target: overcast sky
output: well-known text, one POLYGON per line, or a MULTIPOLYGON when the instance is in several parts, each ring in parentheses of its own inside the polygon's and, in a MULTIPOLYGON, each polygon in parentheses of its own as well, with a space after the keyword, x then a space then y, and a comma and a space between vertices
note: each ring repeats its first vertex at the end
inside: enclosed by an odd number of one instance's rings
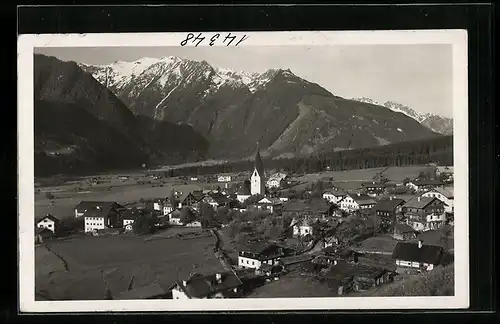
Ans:
POLYGON ((367 97, 379 102, 392 101, 406 105, 421 113, 430 112, 450 117, 453 115, 452 97, 452 45, 432 45, 373 45, 305 46, 215 47, 122 47, 38 48, 34 52, 54 56, 65 61, 73 61, 90 64, 107 64, 118 60, 133 61, 143 57, 175 56, 199 61, 205 60, 214 66, 232 69, 238 71, 263 72, 270 68, 287 68, 300 77, 319 84, 334 94, 345 98, 360 97, 367 97))

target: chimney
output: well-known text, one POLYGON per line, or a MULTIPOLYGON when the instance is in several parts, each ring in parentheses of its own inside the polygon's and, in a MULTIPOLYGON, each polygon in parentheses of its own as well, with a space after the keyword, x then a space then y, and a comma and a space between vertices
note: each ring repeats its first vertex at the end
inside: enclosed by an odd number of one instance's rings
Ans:
POLYGON ((184 287, 188 286, 187 285, 187 281, 185 280, 182 281, 184 287))
POLYGON ((357 195, 358 196, 362 195, 358 192, 357 195))
POLYGON ((418 202, 420 202, 421 201, 421 197, 420 196, 417 198, 418 202))
POLYGON ((220 273, 216 273, 216 279, 217 283, 221 283, 221 281, 222 277, 220 273))
POLYGON ((99 210, 102 208, 100 206, 96 206, 96 209, 99 210))
POLYGON ((394 199, 393 198, 393 196, 390 196, 390 200, 394 199))
POLYGON ((420 249, 422 246, 422 242, 420 239, 418 242, 418 248, 420 249))
POLYGON ((334 266, 337 265, 337 260, 334 260, 333 264, 334 266))

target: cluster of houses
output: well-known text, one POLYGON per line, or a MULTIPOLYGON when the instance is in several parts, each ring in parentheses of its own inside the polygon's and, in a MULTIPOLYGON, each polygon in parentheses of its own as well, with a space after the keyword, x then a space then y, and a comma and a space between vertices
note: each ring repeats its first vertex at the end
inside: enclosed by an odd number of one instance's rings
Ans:
MULTIPOLYGON (((297 237, 316 236, 314 221, 333 219, 342 220, 348 215, 356 214, 362 217, 377 217, 392 228, 394 238, 398 240, 390 259, 377 260, 377 256, 364 254, 339 245, 339 238, 323 236, 320 253, 303 253, 275 241, 250 242, 238 250, 237 264, 230 271, 206 275, 194 274, 182 281, 176 280, 168 293, 157 284, 124 293, 119 299, 156 298, 169 298, 178 299, 242 297, 246 289, 246 284, 257 278, 271 280, 291 271, 298 271, 305 276, 313 276, 329 285, 340 295, 353 291, 366 290, 393 280, 397 273, 429 271, 441 263, 445 252, 442 246, 426 245, 421 241, 415 242, 417 233, 440 228, 453 220, 453 187, 436 180, 414 180, 405 185, 414 190, 415 195, 387 195, 389 184, 375 181, 363 183, 359 191, 350 192, 337 188, 326 189, 320 198, 313 204, 280 197, 270 197, 268 188, 280 188, 287 179, 287 174, 275 173, 266 181, 262 160, 257 150, 254 169, 249 180, 245 181, 234 193, 227 192, 227 188, 212 190, 197 190, 185 193, 177 193, 171 197, 154 201, 152 209, 158 213, 161 219, 171 225, 200 227, 201 223, 197 219, 185 224, 182 220, 182 210, 187 207, 194 213, 199 213, 203 202, 213 208, 226 207, 242 211, 252 208, 269 211, 274 214, 289 214, 292 218, 293 235, 297 237), (248 198, 260 195, 260 199, 249 204, 248 198)), ((74 208, 75 218, 83 218, 85 233, 96 233, 108 229, 118 228, 130 231, 138 213, 137 208, 126 208, 115 202, 83 201, 74 208)), ((53 216, 47 215, 37 223, 37 229, 55 232, 58 222, 53 216)), ((232 179, 220 176, 217 181, 226 183, 232 179)), ((451 169, 447 168, 438 172, 449 173, 451 169)))

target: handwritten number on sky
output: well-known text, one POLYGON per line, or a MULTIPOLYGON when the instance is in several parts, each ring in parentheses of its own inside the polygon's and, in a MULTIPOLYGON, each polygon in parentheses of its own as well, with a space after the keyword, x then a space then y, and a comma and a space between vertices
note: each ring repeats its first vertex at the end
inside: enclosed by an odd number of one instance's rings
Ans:
POLYGON ((211 37, 207 37, 203 36, 203 33, 199 33, 196 35, 193 33, 188 33, 185 39, 182 40, 180 44, 181 46, 185 46, 189 44, 196 47, 206 41, 208 42, 209 46, 213 46, 219 42, 221 42, 227 46, 233 45, 234 46, 238 46, 240 43, 249 38, 249 36, 245 35, 241 36, 237 35, 232 35, 232 33, 228 33, 225 37, 218 33, 211 35, 211 37))

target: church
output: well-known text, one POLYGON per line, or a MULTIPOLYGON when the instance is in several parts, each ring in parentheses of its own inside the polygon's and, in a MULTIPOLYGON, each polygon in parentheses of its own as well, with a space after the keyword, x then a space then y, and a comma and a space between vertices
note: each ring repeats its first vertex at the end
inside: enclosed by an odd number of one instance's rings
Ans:
POLYGON ((251 195, 264 195, 266 191, 265 188, 265 179, 264 168, 262 160, 260 153, 259 146, 257 146, 257 150, 255 158, 255 163, 254 170, 251 177, 251 191, 250 189, 251 195))

